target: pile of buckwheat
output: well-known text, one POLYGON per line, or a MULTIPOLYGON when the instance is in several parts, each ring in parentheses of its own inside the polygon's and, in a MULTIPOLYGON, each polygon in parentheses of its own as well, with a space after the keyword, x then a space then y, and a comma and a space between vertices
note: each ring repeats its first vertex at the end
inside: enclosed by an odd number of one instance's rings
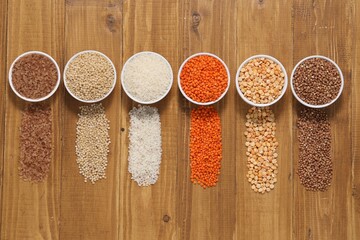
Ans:
POLYGON ((323 191, 327 190, 331 183, 333 171, 331 152, 331 129, 329 120, 325 110, 319 109, 304 108, 301 109, 297 122, 299 146, 299 163, 297 172, 299 176, 301 184, 308 190, 315 191, 323 191))

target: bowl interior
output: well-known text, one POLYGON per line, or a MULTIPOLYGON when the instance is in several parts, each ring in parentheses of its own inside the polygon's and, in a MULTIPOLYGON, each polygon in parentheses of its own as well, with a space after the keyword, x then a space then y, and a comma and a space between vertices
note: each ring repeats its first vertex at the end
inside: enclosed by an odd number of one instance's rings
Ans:
POLYGON ((343 90, 344 86, 344 78, 341 70, 337 63, 334 61, 324 56, 320 55, 311 55, 313 56, 309 56, 302 59, 296 64, 292 71, 290 81, 291 90, 295 98, 303 105, 307 107, 314 108, 323 108, 329 106, 335 102, 340 96, 343 90), (337 95, 333 100, 328 103, 320 105, 316 105, 310 104, 301 99, 297 94, 293 85, 293 77, 295 73, 297 68, 305 61, 313 58, 320 58, 326 60, 330 62, 335 66, 339 73, 341 81, 341 83, 339 91, 337 95))
POLYGON ((178 86, 183 96, 189 101, 197 105, 202 105, 206 106, 207 105, 211 105, 216 103, 222 99, 226 94, 228 91, 230 84, 230 72, 228 67, 223 60, 214 54, 205 52, 201 52, 192 55, 187 58, 181 65, 178 72, 178 86), (228 80, 226 89, 224 91, 221 96, 217 99, 213 101, 207 102, 198 102, 192 99, 188 96, 186 94, 182 88, 181 84, 181 80, 180 78, 181 72, 186 63, 191 59, 198 56, 202 56, 203 55, 210 56, 215 58, 220 61, 225 68, 225 69, 227 73, 228 80))
POLYGON ((61 78, 60 70, 58 65, 56 61, 49 55, 43 52, 39 51, 30 51, 23 53, 16 58, 12 63, 9 70, 9 83, 12 90, 18 97, 26 101, 31 102, 40 102, 45 100, 51 97, 57 90, 60 84, 61 78), (29 55, 32 54, 36 54, 44 56, 51 60, 54 64, 56 68, 57 72, 57 77, 58 75, 57 81, 52 91, 47 95, 41 98, 34 99, 26 97, 20 94, 15 88, 12 81, 12 76, 13 68, 16 62, 25 56, 29 55))
POLYGON ((104 54, 98 51, 92 50, 86 50, 77 53, 70 58, 67 63, 64 69, 63 75, 64 83, 66 89, 71 96, 77 100, 86 103, 94 103, 99 102, 103 100, 110 95, 114 88, 115 88, 117 76, 116 73, 116 69, 111 59, 104 54), (68 69, 71 62, 79 56, 86 53, 96 53, 100 55, 106 59, 109 62, 112 67, 114 73, 114 77, 112 85, 107 94, 106 94, 102 97, 97 99, 87 100, 82 99, 74 94, 69 88, 67 84, 66 73, 68 69))
POLYGON ((285 68, 280 61, 273 57, 268 55, 261 54, 259 55, 255 55, 250 57, 244 61, 242 63, 239 67, 236 74, 235 81, 236 88, 238 93, 243 100, 250 105, 257 107, 265 107, 270 106, 274 104, 280 100, 282 98, 286 91, 288 83, 288 78, 287 73, 285 68), (269 103, 263 104, 255 103, 246 98, 245 96, 240 89, 238 81, 238 77, 240 74, 241 69, 250 61, 257 58, 266 58, 273 61, 281 67, 281 69, 285 76, 284 77, 284 85, 279 96, 273 101, 269 103))
POLYGON ((170 91, 173 83, 173 73, 172 68, 170 64, 165 57, 155 52, 147 51, 143 51, 135 54, 130 57, 125 63, 122 70, 121 75, 121 80, 122 88, 129 98, 138 103, 143 104, 153 104, 158 102, 165 98, 170 91), (145 55, 148 54, 154 55, 158 57, 164 61, 164 62, 168 67, 170 75, 170 80, 169 85, 163 95, 158 98, 151 101, 143 101, 138 99, 129 92, 124 83, 124 73, 128 64, 135 58, 141 55, 145 55))

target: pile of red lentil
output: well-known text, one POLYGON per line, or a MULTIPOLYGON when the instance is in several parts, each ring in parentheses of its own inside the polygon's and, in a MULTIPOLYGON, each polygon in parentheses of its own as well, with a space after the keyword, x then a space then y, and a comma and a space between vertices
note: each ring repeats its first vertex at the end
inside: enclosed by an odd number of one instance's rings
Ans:
POLYGON ((199 108, 193 109, 191 113, 190 136, 190 152, 191 182, 200 184, 204 188, 215 186, 217 184, 221 166, 222 154, 222 148, 221 125, 220 118, 215 108, 213 107, 206 107, 200 106, 199 108))

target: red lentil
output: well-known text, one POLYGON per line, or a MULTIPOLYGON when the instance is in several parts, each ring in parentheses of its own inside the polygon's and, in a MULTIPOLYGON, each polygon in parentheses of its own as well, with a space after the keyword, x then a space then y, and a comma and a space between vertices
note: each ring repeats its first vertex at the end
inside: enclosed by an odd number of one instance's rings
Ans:
POLYGON ((204 103, 214 101, 218 99, 225 91, 227 87, 228 83, 228 77, 227 72, 223 64, 219 60, 214 57, 206 55, 202 55, 191 58, 187 61, 183 67, 180 76, 180 83, 182 88, 186 95, 195 101, 204 103))
POLYGON ((204 188, 215 186, 217 184, 221 166, 222 154, 222 148, 221 125, 220 118, 214 107, 202 107, 192 110, 191 114, 190 137, 190 152, 191 182, 200 184, 204 188))

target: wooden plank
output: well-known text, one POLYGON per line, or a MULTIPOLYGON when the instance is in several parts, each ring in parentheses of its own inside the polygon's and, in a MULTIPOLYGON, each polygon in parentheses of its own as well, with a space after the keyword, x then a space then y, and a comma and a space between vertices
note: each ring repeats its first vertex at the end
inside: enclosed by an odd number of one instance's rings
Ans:
MULTIPOLYGON (((52 160, 49 175, 45 182, 38 184, 33 184, 20 180, 18 174, 19 142, 19 130, 21 119, 21 112, 26 104, 17 98, 8 85, 6 85, 5 114, 4 169, 2 193, 3 197, 2 208, 1 239, 59 239, 59 209, 60 205, 59 196, 60 187, 61 153, 60 124, 58 120, 60 116, 61 100, 59 91, 47 102, 52 106, 54 156, 52 160)), ((7 70, 15 58, 23 52, 31 50, 38 50, 46 52, 53 56, 62 67, 62 57, 63 11, 64 0, 52 1, 40 0, 32 3, 22 0, 15 0, 8 3, 7 45, 7 70)))
POLYGON ((236 167, 235 156, 236 152, 234 124, 235 118, 234 110, 235 98, 235 88, 233 84, 233 77, 236 71, 235 61, 237 48, 236 43, 236 15, 233 11, 236 7, 236 1, 185 1, 183 8, 184 21, 183 30, 182 61, 192 54, 199 52, 210 52, 215 54, 225 61, 230 69, 231 85, 226 97, 215 106, 220 115, 222 126, 223 160, 218 186, 204 190, 198 185, 193 185, 190 180, 189 151, 190 110, 196 106, 188 103, 182 96, 179 102, 180 118, 179 125, 182 129, 178 148, 180 149, 178 166, 179 188, 178 209, 181 239, 232 239, 235 233, 236 224, 236 167))
MULTIPOLYGON (((337 62, 342 70, 345 80, 345 85, 342 97, 332 106, 327 109, 331 123, 332 135, 333 177, 332 184, 327 192, 308 192, 300 185, 298 176, 295 176, 294 187, 294 220, 293 229, 296 239, 352 239, 352 232, 354 228, 351 219, 351 196, 352 192, 351 185, 352 176, 351 117, 351 102, 353 50, 354 24, 354 1, 305 1, 295 0, 294 5, 294 64, 304 57, 310 55, 318 54, 327 56, 337 62)), ((298 146, 296 133, 294 135, 294 169, 297 169, 298 157, 298 146)), ((294 104, 294 117, 296 112, 300 104, 294 104)))
MULTIPOLYGON (((63 145, 61 199, 61 224, 60 235, 61 239, 118 239, 118 223, 119 217, 118 210, 120 165, 119 160, 119 130, 121 101, 118 82, 113 92, 103 103, 107 117, 110 121, 110 151, 106 173, 106 179, 93 184, 84 182, 83 176, 79 174, 75 151, 76 125, 80 106, 85 104, 78 102, 67 93, 65 95, 65 104, 63 112, 64 129, 63 133, 64 141, 63 145)), ((90 49, 102 52, 112 60, 118 72, 121 64, 122 18, 122 5, 117 1, 102 0, 98 1, 89 1, 67 0, 66 5, 65 38, 65 60, 67 61, 77 52, 90 49)))
MULTIPOLYGON (((234 108, 236 112, 236 143, 237 149, 236 153, 237 171, 237 227, 236 231, 238 239, 292 239, 292 203, 293 199, 292 192, 292 145, 291 141, 292 137, 291 129, 292 125, 292 99, 290 89, 288 89, 285 95, 282 99, 270 108, 274 111, 277 128, 276 133, 276 137, 279 143, 277 151, 279 155, 278 161, 279 165, 278 181, 273 191, 262 195, 254 192, 247 181, 246 175, 248 171, 246 161, 247 163, 244 130, 245 132, 245 116, 250 107, 237 96, 236 106, 234 108)), ((238 4, 237 33, 237 44, 238 48, 237 61, 237 67, 247 58, 253 55, 260 54, 265 54, 270 55, 278 59, 288 71, 292 66, 292 27, 291 22, 292 14, 291 9, 292 5, 291 1, 275 1, 257 0, 255 1, 242 1, 238 4)))
MULTIPOLYGON (((355 23, 360 22, 360 15, 358 11, 353 21, 354 25, 354 32, 356 33, 354 37, 354 43, 352 64, 351 68, 353 72, 351 80, 352 87, 351 104, 351 122, 352 144, 352 224, 353 234, 352 239, 360 239, 360 80, 359 82, 360 76, 360 25, 355 23)), ((355 9, 359 11, 360 7, 360 2, 356 1, 355 9)))
POLYGON ((121 135, 121 188, 120 211, 121 216, 120 223, 120 239, 143 239, 145 235, 147 239, 178 239, 177 228, 176 194, 177 172, 177 143, 179 135, 177 122, 178 116, 178 94, 176 76, 179 64, 178 43, 180 36, 178 24, 179 16, 179 1, 173 0, 161 0, 157 1, 124 1, 123 52, 123 62, 136 53, 142 51, 153 51, 162 55, 168 60, 172 67, 174 75, 174 82, 169 95, 159 103, 154 105, 159 108, 162 132, 162 160, 159 178, 156 184, 148 187, 139 187, 136 182, 132 181, 128 170, 128 136, 129 118, 128 114, 132 107, 138 105, 126 96, 122 90, 122 107, 121 112, 122 120, 121 127, 125 128, 121 135))
MULTIPOLYGON (((0 62, 1 60, 0 69, 0 89, 5 89, 7 82, 7 71, 6 64, 7 58, 6 51, 7 43, 6 39, 7 33, 7 1, 1 1, 0 4, 0 42, 2 43, 0 46, 0 62)), ((5 116, 4 112, 5 106, 5 91, 0 91, 0 134, 1 138, 0 151, 0 206, 2 205, 2 197, 3 175, 4 151, 5 129, 5 116)), ((1 235, 1 219, 0 217, 0 237, 1 235)), ((2 211, 1 207, 0 208, 0 216, 2 211)))

